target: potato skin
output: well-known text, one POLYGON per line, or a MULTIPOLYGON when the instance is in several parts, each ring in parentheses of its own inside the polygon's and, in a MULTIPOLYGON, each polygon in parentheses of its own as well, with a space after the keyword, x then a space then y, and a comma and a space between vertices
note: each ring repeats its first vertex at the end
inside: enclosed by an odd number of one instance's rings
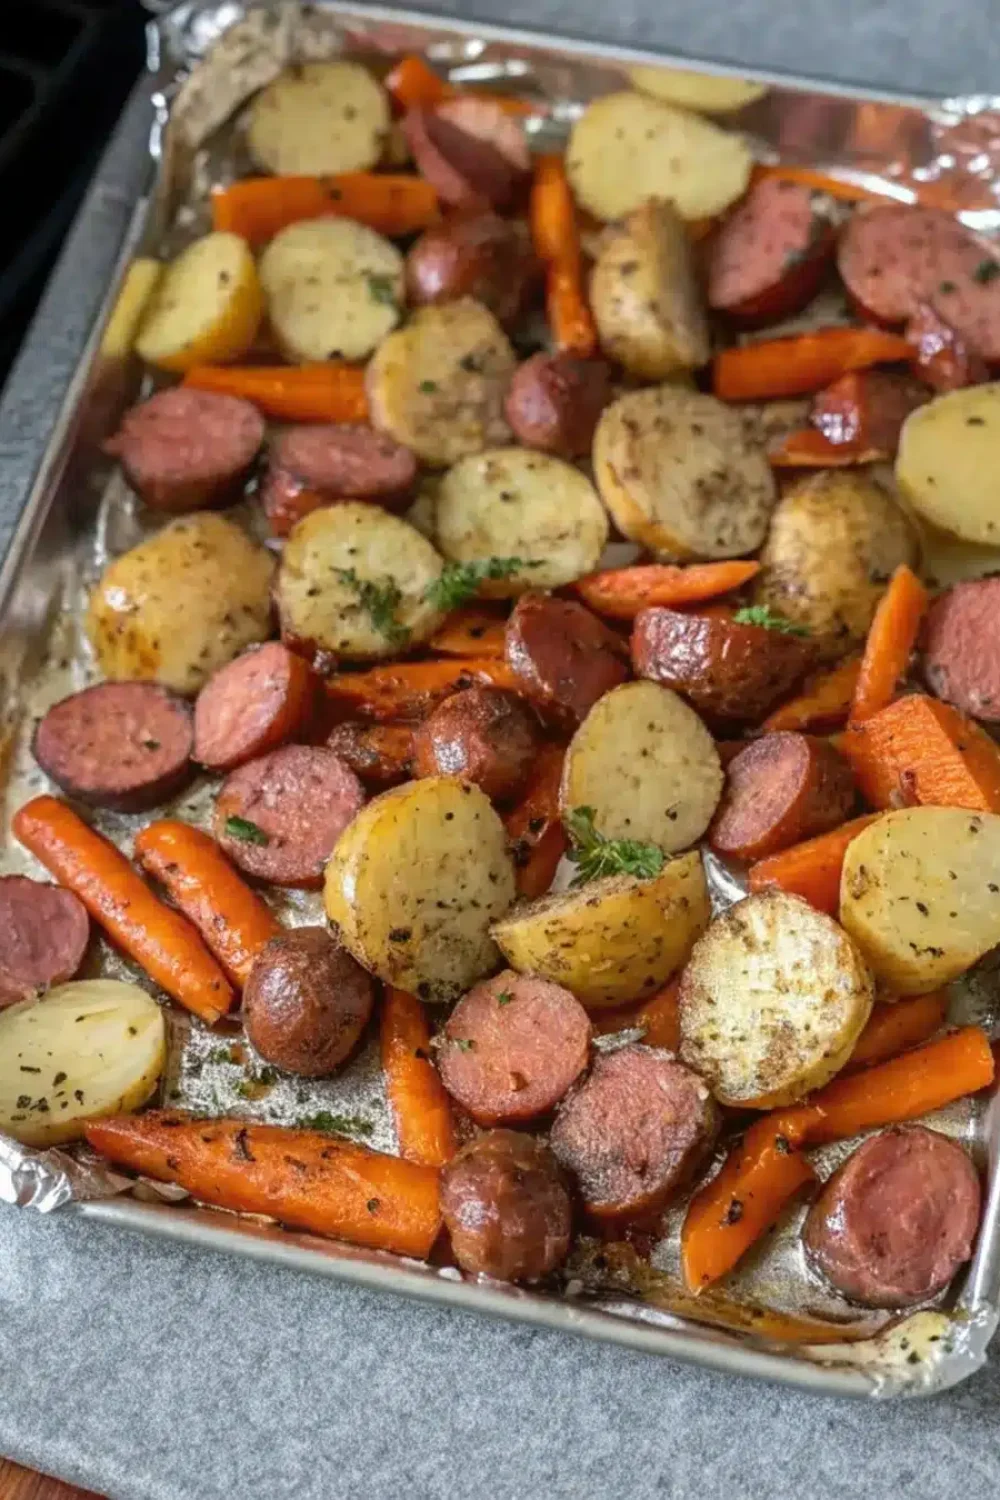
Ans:
POLYGON ((158 368, 181 374, 198 364, 224 362, 240 358, 253 345, 263 314, 263 295, 251 249, 238 235, 218 230, 191 244, 172 261, 158 278, 144 309, 134 345, 141 358, 158 368))

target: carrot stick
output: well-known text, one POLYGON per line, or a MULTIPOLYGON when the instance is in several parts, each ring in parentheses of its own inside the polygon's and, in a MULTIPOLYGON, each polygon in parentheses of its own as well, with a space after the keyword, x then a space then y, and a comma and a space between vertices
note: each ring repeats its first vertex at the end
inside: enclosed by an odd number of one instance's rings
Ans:
POLYGON ((457 1148, 451 1105, 436 1069, 430 1059, 430 1030, 425 1006, 409 993, 386 987, 380 1021, 381 1057, 387 1092, 395 1121, 400 1154, 405 1160, 440 1168, 453 1157, 457 1148))
POLYGON ((983 812, 1000 812, 1000 749, 985 732, 951 706, 921 694, 907 694, 841 735, 839 748, 851 762, 861 792, 871 806, 882 809, 922 805, 948 806, 983 812))
POLYGON ((440 1229, 439 1184, 437 1170, 380 1153, 322 1132, 248 1123, 239 1119, 205 1120, 173 1111, 150 1111, 141 1115, 112 1117, 86 1122, 85 1131, 89 1144, 109 1160, 139 1173, 183 1186, 200 1202, 237 1212, 267 1215, 288 1226, 363 1246, 421 1258, 427 1256, 440 1229))
POLYGON ((665 564, 641 565, 591 574, 577 581, 574 587, 586 603, 598 613, 614 619, 633 620, 642 609, 652 606, 673 607, 711 599, 739 588, 758 573, 760 565, 754 561, 735 561, 681 566, 665 564))
POLYGON ((562 157, 557 155, 536 156, 530 204, 530 223, 536 254, 547 266, 546 310, 556 349, 583 357, 593 356, 597 347, 597 335, 585 293, 578 220, 562 157))
POLYGON ((438 200, 434 188, 424 179, 413 175, 354 172, 329 177, 285 176, 248 178, 212 192, 211 204, 214 229, 236 233, 256 247, 266 243, 283 228, 300 221, 329 216, 350 218, 390 238, 413 234, 431 225, 438 218, 438 200))
POLYGON ((359 422, 368 420, 368 406, 362 368, 335 361, 295 367, 279 366, 195 366, 183 377, 185 386, 241 397, 253 403, 267 416, 275 420, 311 422, 359 422))
POLYGON ((853 820, 830 832, 761 859, 749 867, 748 882, 751 893, 775 888, 800 896, 817 909, 836 917, 839 911, 841 871, 848 846, 860 832, 878 817, 874 814, 853 820))
POLYGON ((895 571, 888 587, 880 600, 867 637, 849 717, 850 725, 861 724, 892 702, 898 684, 906 671, 928 603, 928 592, 907 565, 901 564, 895 571))
POLYGON ((641 1028, 644 1032, 642 1040, 647 1045, 676 1052, 680 1044, 679 991, 679 979, 674 979, 644 1002, 611 1009, 604 1009, 591 1013, 591 1024, 596 1035, 605 1035, 626 1029, 641 1028))
POLYGON ((717 396, 728 401, 757 400, 793 396, 817 391, 851 370, 910 359, 915 352, 907 342, 896 335, 873 328, 831 327, 816 332, 762 341, 723 350, 715 357, 713 368, 713 388, 717 396))
POLYGON ((159 880, 184 915, 193 923, 235 987, 244 988, 255 959, 267 942, 283 930, 267 905, 244 882, 209 835, 176 819, 152 822, 136 836, 133 855, 144 871, 159 880))
POLYGON ((432 108, 445 100, 460 97, 488 99, 510 114, 520 116, 536 113, 541 108, 514 96, 478 90, 460 90, 438 76, 420 56, 412 55, 403 58, 385 78, 385 87, 401 113, 414 107, 432 108))
POLYGON ((50 872, 58 882, 78 896, 94 919, 127 955, 134 959, 166 993, 211 1025, 229 1010, 235 996, 223 972, 187 919, 158 900, 125 858, 108 840, 85 824, 67 804, 51 796, 39 796, 19 809, 11 822, 14 835, 50 872))
POLYGON ((883 201, 902 201, 899 193, 846 181, 822 171, 806 167, 780 164, 755 166, 751 176, 752 185, 764 180, 775 179, 798 184, 845 202, 883 201))
POLYGON ((944 990, 877 1004, 859 1038, 840 1077, 888 1060, 930 1039, 944 1023, 948 1008, 948 995, 944 990))
POLYGON ((788 730, 820 733, 841 727, 846 721, 853 697, 860 667, 860 658, 852 658, 809 680, 802 693, 777 709, 764 722, 763 728, 768 731, 788 730))
POLYGON ((473 657, 504 658, 505 625, 503 620, 485 608, 471 606, 451 613, 428 643, 431 650, 442 654, 473 657))
POLYGON ((772 468, 822 467, 844 467, 890 460, 894 454, 862 438, 836 444, 815 428, 808 427, 787 433, 768 446, 767 456, 772 468))
POLYGON ((548 891, 567 846, 559 808, 559 794, 565 750, 563 746, 545 745, 537 756, 530 779, 520 802, 506 817, 505 826, 514 862, 518 894, 532 900, 548 891))
POLYGON ((417 718, 425 716, 444 698, 461 689, 481 683, 517 691, 518 680, 503 661, 488 657, 395 663, 377 667, 366 672, 346 673, 329 678, 323 686, 331 701, 362 717, 379 720, 417 718))

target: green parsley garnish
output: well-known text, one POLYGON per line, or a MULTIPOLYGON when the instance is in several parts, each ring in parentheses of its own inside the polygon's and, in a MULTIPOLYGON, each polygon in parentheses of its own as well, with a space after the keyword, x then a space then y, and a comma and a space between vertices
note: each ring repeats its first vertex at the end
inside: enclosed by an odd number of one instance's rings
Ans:
POLYGON ((436 382, 428 379, 429 380, 422 380, 419 384, 419 390, 425 394, 433 394, 438 390, 438 386, 436 382))
POLYGON ((497 1004, 501 1007, 508 1005, 513 1001, 514 997, 512 993, 508 991, 500 993, 497 997, 497 1004))
POLYGON ((664 852, 657 845, 634 840, 605 838, 594 826, 594 808, 583 806, 574 809, 566 815, 564 821, 573 846, 567 855, 579 868, 571 885, 580 886, 603 876, 626 874, 642 879, 652 879, 660 873, 667 861, 664 852))
POLYGON ((302 1117, 295 1122, 295 1128, 325 1132, 348 1136, 355 1135, 370 1135, 374 1128, 371 1121, 358 1115, 346 1115, 323 1110, 309 1116, 302 1117))
POLYGON ((225 833, 243 842, 266 847, 270 841, 270 836, 254 822, 237 816, 228 816, 225 822, 225 833))
POLYGON ((393 646, 406 645, 411 631, 396 618, 396 611, 403 597, 395 581, 391 580, 381 585, 369 580, 359 578, 354 568, 333 570, 339 581, 354 590, 358 597, 360 607, 367 612, 373 627, 393 646))
POLYGON ((773 611, 766 605, 750 605, 737 610, 733 616, 733 623, 756 626, 784 634, 805 637, 810 635, 809 628, 794 622, 777 612, 773 611))
POLYGON ((939 283, 939 293, 946 294, 955 293, 957 284, 950 280, 946 280, 939 283))
POLYGON ((216 1064, 237 1064, 237 1059, 233 1054, 233 1049, 229 1047, 217 1047, 210 1052, 208 1058, 209 1062, 216 1064))
POLYGON ((367 283, 371 299, 377 303, 397 308, 398 302, 395 283, 393 277, 384 274, 368 273, 365 278, 367 283))
POLYGON ((988 284, 1000 275, 1000 262, 989 258, 981 261, 976 267, 972 274, 973 279, 980 284, 988 284))
POLYGON ((508 578, 522 570, 541 566, 540 561, 527 562, 517 557, 493 557, 483 560, 466 563, 448 563, 438 578, 426 589, 424 599, 442 611, 454 610, 477 593, 482 581, 508 578))
POLYGON ((466 1038, 451 1038, 450 1040, 455 1047, 462 1051, 470 1051, 475 1049, 475 1040, 466 1038))

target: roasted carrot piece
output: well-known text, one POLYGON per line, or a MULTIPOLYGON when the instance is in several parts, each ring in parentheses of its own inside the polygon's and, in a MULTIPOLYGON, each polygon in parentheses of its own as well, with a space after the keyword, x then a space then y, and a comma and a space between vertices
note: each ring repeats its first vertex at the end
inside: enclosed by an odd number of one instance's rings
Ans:
POLYGON ((652 606, 673 607, 711 599, 739 588, 758 573, 760 565, 754 561, 734 561, 681 566, 662 564, 641 565, 591 574, 577 581, 574 588, 591 608, 604 616, 625 621, 633 620, 642 609, 652 606))
POLYGON ((771 466, 775 468, 817 467, 822 468, 855 466, 892 459, 892 453, 863 439, 840 443, 834 443, 817 429, 808 427, 793 431, 777 439, 768 447, 767 454, 771 466))
POLYGON ((387 987, 384 994, 380 1023, 381 1058, 388 1096, 395 1120, 400 1155, 406 1160, 434 1167, 441 1167, 454 1156, 457 1147, 451 1104, 437 1071, 430 1059, 430 1033, 426 1008, 417 998, 403 991, 387 987))
POLYGON ((680 1044, 679 993, 679 979, 674 979, 644 1002, 616 1008, 597 1011, 591 1014, 592 1028, 597 1035, 606 1035, 625 1029, 642 1028, 644 1032, 642 1039, 645 1044, 676 1052, 680 1044))
POLYGON ((881 809, 921 805, 948 806, 983 812, 1000 812, 1000 749, 985 732, 951 706, 921 694, 907 694, 841 735, 840 751, 851 761, 862 796, 874 807, 881 809))
POLYGON ((546 310, 556 349, 583 357, 593 356, 597 347, 597 335, 585 292, 578 220, 562 157, 557 155, 536 156, 530 204, 530 222, 536 254, 547 266, 546 310))
POLYGON ((387 664, 364 672, 340 674, 327 680, 323 686, 332 702, 347 708, 361 717, 382 720, 417 718, 424 716, 445 697, 463 688, 482 683, 517 691, 518 681, 503 661, 488 656, 387 664))
POLYGON ((504 821, 514 861, 518 894, 532 900, 548 891, 567 846, 559 808, 559 790, 566 747, 545 744, 538 755, 522 799, 504 821))
POLYGON ((720 351, 713 363, 713 389, 717 396, 726 401, 762 400, 806 394, 820 390, 850 370, 910 359, 915 351, 903 338, 875 328, 831 327, 810 333, 757 342, 720 351))
POLYGON ((125 858, 108 840, 85 824, 69 806, 52 796, 39 796, 19 809, 12 820, 13 835, 45 866, 58 882, 78 896, 94 919, 125 952, 138 963, 164 991, 211 1026, 229 1010, 235 995, 223 972, 187 918, 158 900, 125 858))
POLYGON ((944 990, 876 1004, 841 1076, 881 1063, 929 1040, 944 1023, 948 1008, 948 999, 944 990))
POLYGON ((237 1212, 266 1215, 288 1226, 362 1246, 426 1258, 440 1229, 439 1181, 436 1169, 383 1154, 322 1132, 255 1124, 239 1119, 201 1119, 178 1112, 152 1111, 140 1115, 108 1117, 86 1123, 88 1144, 112 1162, 153 1178, 181 1184, 200 1202, 237 1212))
POLYGON ((433 186, 422 178, 413 175, 354 172, 329 177, 285 176, 248 178, 212 192, 211 204, 214 229, 236 233, 256 247, 264 244, 282 229, 296 222, 327 216, 348 217, 390 238, 413 234, 429 226, 438 216, 438 200, 433 186))
POLYGON ((777 709, 764 722, 763 728, 768 731, 788 730, 814 733, 828 731, 841 727, 846 721, 854 694, 860 667, 860 658, 852 658, 809 680, 802 693, 777 709))
POLYGON ((838 915, 841 874, 847 848, 854 838, 880 815, 874 814, 855 819, 830 832, 759 860, 750 867, 748 881, 751 892, 775 888, 800 896, 816 908, 833 916, 838 915))
POLYGON ((456 611, 449 615, 428 643, 431 650, 442 654, 469 657, 504 658, 505 621, 484 607, 471 606, 456 611))
POLYGON ((163 885, 178 908, 193 923, 235 987, 244 988, 255 959, 267 942, 283 930, 268 906, 240 877, 211 837, 200 830, 177 820, 160 820, 149 825, 136 836, 133 853, 140 866, 163 885))
POLYGON ((422 57, 412 55, 404 57, 390 72, 385 79, 385 87, 401 113, 413 107, 431 108, 447 99, 463 96, 489 100, 499 105, 505 112, 518 116, 536 113, 536 106, 515 96, 488 92, 479 89, 462 91, 438 76, 422 57))
POLYGON ((849 716, 849 724, 856 725, 863 723, 891 703, 900 680, 905 674, 929 600, 927 591, 908 566, 902 563, 895 571, 888 587, 879 602, 868 633, 849 716))
POLYGON ((770 179, 795 183, 825 194, 836 199, 850 203, 868 201, 912 201, 913 196, 910 192, 905 200, 901 198, 899 191, 890 191, 844 180, 822 171, 802 166, 776 164, 754 166, 751 178, 751 184, 770 179))
POLYGON ((280 421, 323 422, 358 422, 368 420, 368 406, 362 368, 339 362, 332 361, 324 364, 297 366, 196 366, 186 373, 183 383, 187 386, 240 397, 254 404, 267 416, 280 421))

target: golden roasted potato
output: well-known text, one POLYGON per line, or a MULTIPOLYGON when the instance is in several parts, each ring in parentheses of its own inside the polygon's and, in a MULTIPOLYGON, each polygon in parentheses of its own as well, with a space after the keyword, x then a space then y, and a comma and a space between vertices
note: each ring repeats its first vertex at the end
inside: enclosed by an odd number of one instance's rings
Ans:
POLYGON ((114 307, 110 315, 101 341, 100 352, 103 359, 124 360, 132 353, 141 319, 164 271, 163 263, 146 257, 138 257, 130 264, 114 307))
POLYGON ((235 234, 218 230, 194 242, 164 269, 144 308, 135 342, 137 353, 151 366, 181 374, 199 364, 223 363, 241 358, 253 344, 263 315, 263 297, 253 256, 247 243, 235 234))
POLYGON ((738 77, 703 73, 663 66, 640 65, 629 68, 629 76, 634 87, 657 98, 684 108, 707 114, 728 114, 744 108, 764 96, 768 90, 767 85, 738 77))
POLYGON ((366 68, 355 62, 339 60, 328 62, 305 62, 283 72, 256 96, 251 106, 247 132, 247 145, 256 163, 266 171, 278 174, 324 175, 369 170, 379 162, 390 135, 391 115, 387 93, 366 68))
POLYGON ((901 431, 896 467, 896 479, 904 496, 922 518, 943 531, 969 542, 1000 545, 1000 507, 997 503, 995 475, 1000 445, 1000 382, 963 388, 939 396, 909 415, 901 431))

